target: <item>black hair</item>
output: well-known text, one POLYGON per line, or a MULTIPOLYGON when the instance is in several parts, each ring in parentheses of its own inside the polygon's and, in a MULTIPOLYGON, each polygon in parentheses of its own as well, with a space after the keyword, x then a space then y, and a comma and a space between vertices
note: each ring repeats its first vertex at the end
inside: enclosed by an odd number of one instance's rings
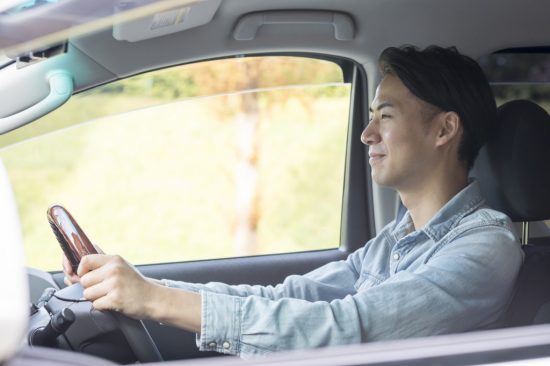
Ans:
POLYGON ((455 47, 444 48, 437 46, 430 46, 423 50, 408 45, 398 48, 392 47, 385 49, 381 54, 379 60, 379 66, 383 75, 391 74, 397 76, 406 87, 417 97, 427 103, 447 112, 454 111, 459 115, 463 129, 463 134, 460 142, 458 155, 459 159, 465 162, 468 169, 471 168, 480 149, 496 126, 496 104, 493 94, 486 77, 478 64, 470 57, 460 54, 455 47))

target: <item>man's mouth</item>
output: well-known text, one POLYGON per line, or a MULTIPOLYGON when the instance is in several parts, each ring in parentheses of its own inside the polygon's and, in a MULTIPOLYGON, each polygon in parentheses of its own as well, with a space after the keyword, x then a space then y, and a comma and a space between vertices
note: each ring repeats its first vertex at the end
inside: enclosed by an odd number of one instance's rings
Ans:
POLYGON ((385 156, 385 154, 371 153, 369 153, 369 164, 373 165, 371 164, 377 163, 382 160, 385 156))

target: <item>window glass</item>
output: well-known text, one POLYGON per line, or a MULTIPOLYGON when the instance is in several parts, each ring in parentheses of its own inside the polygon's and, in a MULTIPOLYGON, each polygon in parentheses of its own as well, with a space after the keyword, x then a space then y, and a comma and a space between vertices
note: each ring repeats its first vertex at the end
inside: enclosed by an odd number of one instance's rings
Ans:
POLYGON ((489 80, 492 86, 497 101, 497 105, 501 105, 507 101, 517 99, 527 99, 535 101, 548 111, 550 104, 550 52, 535 49, 533 50, 526 50, 522 52, 513 50, 496 53, 485 56, 478 60, 489 80))
MULTIPOLYGON (((521 99, 527 99, 535 102, 550 113, 550 49, 544 48, 535 48, 533 49, 524 49, 503 51, 482 57, 479 61, 491 84, 497 103, 499 106, 510 100, 521 99)), ((546 221, 546 225, 550 228, 550 221, 546 221)))
POLYGON ((106 252, 120 254, 133 263, 142 264, 334 248, 339 244, 346 139, 351 86, 344 82, 341 68, 333 62, 306 58, 266 56, 211 61, 150 72, 80 93, 58 110, 27 126, 0 137, 0 157, 6 166, 14 189, 22 221, 28 266, 49 270, 60 269, 61 252, 46 220, 46 209, 52 203, 62 204, 73 214, 89 237, 106 252))

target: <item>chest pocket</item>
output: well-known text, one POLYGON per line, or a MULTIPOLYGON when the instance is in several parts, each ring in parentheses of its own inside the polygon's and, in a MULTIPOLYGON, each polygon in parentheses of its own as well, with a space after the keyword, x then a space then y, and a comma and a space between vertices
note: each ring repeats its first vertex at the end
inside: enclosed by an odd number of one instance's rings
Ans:
POLYGON ((363 272, 360 277, 356 282, 354 286, 357 292, 365 290, 369 288, 374 287, 378 285, 384 281, 384 280, 381 276, 372 274, 367 272, 363 272))

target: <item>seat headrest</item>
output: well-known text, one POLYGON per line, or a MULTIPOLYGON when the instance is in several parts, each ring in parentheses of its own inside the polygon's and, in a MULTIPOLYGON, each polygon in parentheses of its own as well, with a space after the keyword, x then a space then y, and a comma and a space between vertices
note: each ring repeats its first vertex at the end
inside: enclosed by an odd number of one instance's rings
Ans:
POLYGON ((525 100, 516 100, 504 104, 498 108, 498 118, 499 126, 496 132, 481 150, 472 170, 472 175, 478 179, 483 193, 489 206, 505 213, 514 221, 534 221, 550 219, 550 117, 546 111, 535 103, 525 100))

